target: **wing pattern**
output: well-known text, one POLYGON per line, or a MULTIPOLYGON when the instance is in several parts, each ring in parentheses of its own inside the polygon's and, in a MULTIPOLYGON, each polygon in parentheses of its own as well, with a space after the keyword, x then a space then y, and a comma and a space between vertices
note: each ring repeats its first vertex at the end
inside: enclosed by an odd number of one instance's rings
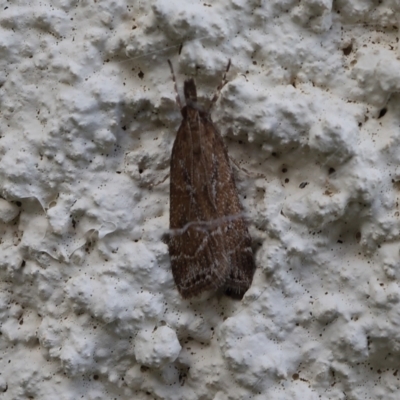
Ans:
POLYGON ((179 291, 184 298, 189 298, 207 290, 223 290, 227 295, 240 300, 251 284, 254 274, 255 266, 250 237, 235 184, 226 149, 219 131, 211 120, 209 113, 201 110, 197 104, 195 82, 189 79, 185 84, 186 105, 182 109, 183 119, 175 140, 171 157, 170 186, 170 232, 169 249, 173 276, 179 291))

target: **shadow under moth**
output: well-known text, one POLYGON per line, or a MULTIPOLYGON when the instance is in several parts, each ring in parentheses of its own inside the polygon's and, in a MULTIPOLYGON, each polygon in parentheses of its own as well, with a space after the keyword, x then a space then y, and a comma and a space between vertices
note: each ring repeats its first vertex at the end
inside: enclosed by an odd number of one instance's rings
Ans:
POLYGON ((250 237, 235 183, 227 151, 219 131, 211 119, 210 112, 213 105, 218 99, 220 91, 227 82, 226 77, 230 65, 230 61, 208 109, 198 106, 196 85, 194 79, 185 80, 184 85, 185 104, 183 107, 178 93, 176 80, 171 62, 168 60, 170 66, 176 93, 176 100, 180 108, 183 119, 177 133, 172 152, 170 164, 170 235, 168 243, 172 272, 177 288, 183 298, 189 298, 200 294, 205 291, 213 291, 222 292, 235 299, 242 299, 252 282, 255 266, 250 237))

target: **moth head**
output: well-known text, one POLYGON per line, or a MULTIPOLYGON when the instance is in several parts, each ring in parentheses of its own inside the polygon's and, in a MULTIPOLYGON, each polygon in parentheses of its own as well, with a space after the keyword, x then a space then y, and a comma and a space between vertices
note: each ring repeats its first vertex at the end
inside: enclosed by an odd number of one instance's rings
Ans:
POLYGON ((197 93, 195 81, 192 77, 191 79, 185 80, 184 85, 184 94, 186 102, 187 105, 192 106, 197 103, 197 93))

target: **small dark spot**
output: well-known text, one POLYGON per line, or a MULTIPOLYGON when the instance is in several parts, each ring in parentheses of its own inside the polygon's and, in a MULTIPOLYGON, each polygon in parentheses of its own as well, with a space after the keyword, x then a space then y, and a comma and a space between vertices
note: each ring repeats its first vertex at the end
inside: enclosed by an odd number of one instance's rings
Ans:
POLYGON ((255 61, 253 61, 253 65, 257 65, 257 62, 255 61))
POLYGON ((183 47, 183 43, 181 43, 179 47, 178 53, 180 56, 183 47))
POLYGON ((121 174, 121 171, 116 171, 117 174, 121 174))
POLYGON ((26 264, 25 260, 23 260, 21 264, 21 268, 24 268, 26 264))
POLYGON ((347 56, 351 53, 352 49, 352 43, 349 44, 349 45, 342 49, 344 55, 347 56))
POLYGON ((124 125, 121 129, 125 131, 127 130, 127 127, 125 126, 124 125))
POLYGON ((138 29, 137 28, 137 26, 135 24, 132 28, 132 30, 138 29))
POLYGON ((299 186, 299 188, 303 189, 304 188, 310 183, 308 182, 302 182, 299 186))
POLYGON ((379 113, 378 119, 382 118, 387 112, 387 108, 385 107, 381 109, 379 113))
POLYGON ((336 172, 334 168, 330 167, 328 171, 328 172, 330 175, 336 172))
POLYGON ((285 167, 282 168, 282 173, 286 173, 287 172, 287 168, 285 167))
POLYGON ((19 325, 23 325, 24 321, 22 317, 19 322, 19 325))
POLYGON ((142 372, 145 372, 149 370, 149 367, 143 366, 143 364, 140 368, 141 373, 142 372))
POLYGON ((359 232, 357 232, 355 236, 357 241, 359 241, 361 238, 361 233, 359 232))
POLYGON ((344 242, 341 240, 339 240, 336 242, 342 244, 344 242))
POLYGON ((274 157, 278 157, 278 154, 275 152, 273 152, 270 154, 274 157))
POLYGON ((141 70, 138 74, 138 76, 141 80, 142 78, 143 80, 144 74, 141 70))
POLYGON ((139 168, 139 173, 142 174, 143 173, 143 169, 139 168))
POLYGON ((289 183, 289 178, 286 178, 285 181, 285 183, 289 183))
POLYGON ((393 372, 393 376, 397 376, 398 372, 398 370, 395 370, 394 374, 393 372))
POLYGON ((20 201, 16 201, 15 204, 19 207, 21 207, 22 203, 20 201))
POLYGON ((99 377, 96 373, 93 377, 93 379, 97 381, 99 378, 99 377))
POLYGON ((299 378, 299 374, 298 373, 294 373, 292 376, 293 381, 294 380, 298 380, 299 378))

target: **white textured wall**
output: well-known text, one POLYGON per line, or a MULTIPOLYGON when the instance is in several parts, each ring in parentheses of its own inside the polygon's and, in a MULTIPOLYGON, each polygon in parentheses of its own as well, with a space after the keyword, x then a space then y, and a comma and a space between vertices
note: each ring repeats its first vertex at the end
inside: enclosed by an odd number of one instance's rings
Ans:
POLYGON ((400 221, 399 212, 400 170, 400 115, 399 6, 396 0, 296 0, 177 1, 69 0, 31 2, 2 0, 0 4, 0 362, 0 399, 28 399, 189 399, 283 399, 398 399, 400 368, 400 221), (179 84, 190 74, 197 77, 201 100, 211 97, 229 57, 233 60, 229 80, 212 114, 223 135, 232 158, 250 173, 236 170, 238 188, 250 220, 258 267, 253 284, 241 303, 225 298, 194 302, 182 301, 174 287, 167 248, 161 239, 169 224, 169 179, 155 186, 168 175, 170 151, 180 116, 166 59, 174 63, 179 84))

